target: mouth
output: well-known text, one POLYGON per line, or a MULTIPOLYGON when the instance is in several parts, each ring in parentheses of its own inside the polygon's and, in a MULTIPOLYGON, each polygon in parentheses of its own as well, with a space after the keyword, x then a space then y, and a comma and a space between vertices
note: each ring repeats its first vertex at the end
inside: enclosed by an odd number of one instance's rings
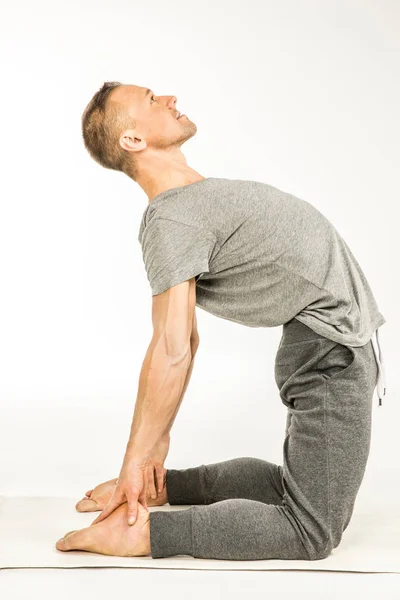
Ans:
POLYGON ((182 119, 180 118, 187 116, 183 114, 182 114, 178 111, 176 115, 176 118, 177 120, 182 119))

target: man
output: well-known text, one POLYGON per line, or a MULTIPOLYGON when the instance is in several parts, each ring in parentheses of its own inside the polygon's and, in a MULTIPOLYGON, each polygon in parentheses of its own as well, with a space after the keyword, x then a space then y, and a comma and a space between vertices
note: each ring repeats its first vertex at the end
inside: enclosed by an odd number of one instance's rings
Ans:
POLYGON ((61 551, 77 549, 113 555, 162 557, 185 554, 201 558, 248 560, 273 558, 315 560, 326 557, 338 545, 349 522, 369 454, 372 398, 376 385, 381 403, 384 374, 377 330, 385 322, 359 264, 333 225, 311 204, 265 183, 202 176, 187 165, 180 146, 197 132, 194 122, 177 110, 175 96, 156 96, 150 89, 107 81, 88 104, 82 119, 84 145, 94 159, 104 167, 124 172, 144 190, 149 200, 140 225, 139 238, 152 295, 153 336, 143 363, 131 432, 119 478, 98 486, 76 505, 80 511, 104 509, 90 527, 67 534, 56 546, 61 551), (196 305, 219 317, 250 327, 284 327, 275 363, 275 378, 282 402, 288 407, 283 467, 251 456, 180 470, 163 468, 169 445, 169 433, 188 384, 199 342, 195 310, 196 305), (148 512, 147 505, 194 504, 188 510, 148 512))

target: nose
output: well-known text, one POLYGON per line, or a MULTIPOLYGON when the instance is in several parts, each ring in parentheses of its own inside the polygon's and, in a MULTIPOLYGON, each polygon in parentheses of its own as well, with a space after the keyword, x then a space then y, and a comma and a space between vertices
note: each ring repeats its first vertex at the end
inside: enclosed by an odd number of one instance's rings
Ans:
POLYGON ((177 97, 175 96, 157 96, 157 97, 159 101, 163 101, 168 108, 174 108, 176 103, 177 103, 177 97))
POLYGON ((177 102, 177 97, 175 96, 170 96, 167 103, 168 107, 173 108, 175 108, 175 106, 177 102))

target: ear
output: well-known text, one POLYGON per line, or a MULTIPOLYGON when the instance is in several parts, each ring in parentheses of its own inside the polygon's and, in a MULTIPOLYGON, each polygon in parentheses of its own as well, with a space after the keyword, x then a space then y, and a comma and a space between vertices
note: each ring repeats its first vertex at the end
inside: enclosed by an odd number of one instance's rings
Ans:
POLYGON ((145 149, 147 145, 145 140, 135 136, 134 130, 130 129, 124 131, 119 140, 121 147, 126 150, 136 152, 134 151, 139 151, 145 149))

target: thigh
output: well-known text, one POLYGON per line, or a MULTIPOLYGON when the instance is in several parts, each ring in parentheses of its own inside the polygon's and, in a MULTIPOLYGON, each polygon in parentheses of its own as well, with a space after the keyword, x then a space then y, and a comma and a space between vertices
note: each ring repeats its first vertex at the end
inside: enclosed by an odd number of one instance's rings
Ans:
POLYGON ((281 343, 275 360, 275 379, 279 389, 281 399, 288 409, 287 433, 284 445, 283 477, 284 493, 283 503, 286 504, 319 545, 326 539, 334 547, 338 544, 342 531, 351 514, 355 498, 362 480, 369 451, 370 443, 372 398, 377 374, 377 368, 371 343, 359 348, 346 347, 316 334, 309 339, 288 343, 281 343))

